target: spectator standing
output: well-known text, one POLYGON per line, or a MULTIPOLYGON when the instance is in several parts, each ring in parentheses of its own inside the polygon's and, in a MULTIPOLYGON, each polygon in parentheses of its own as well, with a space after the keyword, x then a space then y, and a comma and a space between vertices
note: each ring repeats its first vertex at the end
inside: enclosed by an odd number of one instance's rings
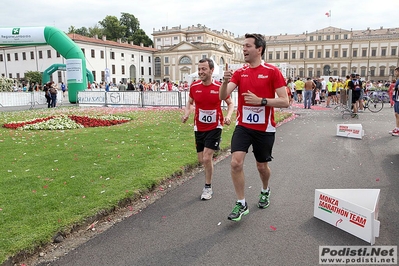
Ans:
POLYGON ((313 90, 316 86, 312 79, 309 77, 308 76, 307 80, 304 85, 304 109, 311 109, 311 102, 313 90))
POLYGON ((399 136, 399 67, 397 67, 396 69, 395 67, 394 73, 396 78, 396 82, 394 86, 393 96, 394 106, 395 119, 396 127, 391 131, 392 136, 399 136))
POLYGON ((304 86, 305 83, 299 78, 295 81, 296 94, 297 92, 298 103, 301 103, 303 99, 303 95, 302 94, 304 86))

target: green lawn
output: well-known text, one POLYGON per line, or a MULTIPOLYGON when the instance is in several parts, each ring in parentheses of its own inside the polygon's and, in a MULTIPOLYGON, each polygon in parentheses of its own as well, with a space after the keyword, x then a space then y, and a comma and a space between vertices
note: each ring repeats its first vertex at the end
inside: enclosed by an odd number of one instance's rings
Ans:
MULTIPOLYGON (((150 189, 163 180, 180 173, 187 167, 197 165, 197 158, 194 143, 192 115, 186 125, 180 122, 182 110, 170 109, 86 108, 59 108, 53 109, 0 113, 0 125, 13 121, 25 121, 57 114, 101 115, 110 113, 131 118, 130 122, 116 126, 89 128, 59 131, 26 131, 0 128, 0 142, 1 148, 0 165, 0 263, 21 251, 31 251, 36 247, 49 242, 57 232, 66 230, 103 210, 109 210, 118 205, 120 201, 129 198, 134 198, 143 191, 150 189)), ((221 148, 225 149, 229 147, 234 125, 224 127, 221 148)), ((289 113, 276 113, 276 120, 283 120, 289 113)))

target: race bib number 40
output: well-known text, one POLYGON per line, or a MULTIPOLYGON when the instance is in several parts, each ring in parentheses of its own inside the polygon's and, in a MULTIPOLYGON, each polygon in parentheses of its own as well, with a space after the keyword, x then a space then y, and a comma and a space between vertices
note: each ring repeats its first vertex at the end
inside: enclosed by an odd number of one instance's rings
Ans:
POLYGON ((216 110, 205 110, 199 109, 199 121, 203 123, 215 123, 216 121, 216 110))
POLYGON ((264 124, 265 122, 265 115, 266 111, 265 110, 265 106, 243 106, 243 116, 242 121, 243 123, 254 124, 264 124))

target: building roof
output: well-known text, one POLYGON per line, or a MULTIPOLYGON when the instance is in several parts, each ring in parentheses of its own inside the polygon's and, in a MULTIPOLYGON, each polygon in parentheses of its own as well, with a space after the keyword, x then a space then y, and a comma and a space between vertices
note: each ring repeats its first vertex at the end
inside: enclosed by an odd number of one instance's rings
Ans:
POLYGON ((114 46, 118 47, 125 48, 140 50, 150 52, 154 52, 158 50, 152 47, 147 47, 139 45, 136 45, 131 42, 131 43, 126 42, 122 42, 120 39, 117 41, 106 40, 106 38, 104 35, 102 39, 95 37, 88 37, 84 36, 74 33, 70 34, 67 34, 73 41, 78 42, 92 43, 95 44, 109 46, 114 46))

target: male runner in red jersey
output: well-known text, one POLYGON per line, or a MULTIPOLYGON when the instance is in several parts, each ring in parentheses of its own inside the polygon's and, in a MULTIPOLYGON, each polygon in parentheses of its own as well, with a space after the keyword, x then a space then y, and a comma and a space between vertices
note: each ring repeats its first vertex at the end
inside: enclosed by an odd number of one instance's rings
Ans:
POLYGON ((281 108, 286 108, 290 105, 285 86, 286 84, 285 80, 278 68, 262 61, 266 46, 266 42, 263 36, 259 34, 246 34, 243 46, 244 59, 248 64, 234 72, 228 70, 224 72, 224 77, 222 85, 219 92, 220 100, 226 98, 238 86, 238 102, 236 127, 231 142, 232 161, 231 162, 231 173, 236 195, 238 199, 235 206, 227 218, 234 221, 241 221, 241 217, 249 213, 248 205, 245 200, 244 191, 245 181, 243 167, 245 157, 250 145, 252 145, 257 167, 262 183, 262 187, 258 204, 259 209, 268 207, 270 203, 269 198, 270 194, 269 183, 270 174, 271 174, 268 162, 272 160, 272 150, 275 138, 276 124, 274 120, 274 107, 281 108))
POLYGON ((205 186, 203 189, 201 197, 202 200, 207 200, 212 198, 213 191, 211 185, 213 174, 213 157, 214 151, 219 149, 223 125, 225 122, 228 126, 231 122, 231 116, 235 106, 228 95, 223 99, 227 104, 227 114, 224 119, 221 107, 221 101, 219 98, 219 90, 221 83, 212 79, 212 75, 214 70, 214 63, 211 59, 206 58, 199 60, 198 69, 199 80, 193 83, 190 87, 189 99, 186 105, 184 114, 181 121, 185 123, 189 116, 191 109, 195 102, 195 108, 194 125, 196 148, 199 162, 204 165, 205 171, 205 186))

